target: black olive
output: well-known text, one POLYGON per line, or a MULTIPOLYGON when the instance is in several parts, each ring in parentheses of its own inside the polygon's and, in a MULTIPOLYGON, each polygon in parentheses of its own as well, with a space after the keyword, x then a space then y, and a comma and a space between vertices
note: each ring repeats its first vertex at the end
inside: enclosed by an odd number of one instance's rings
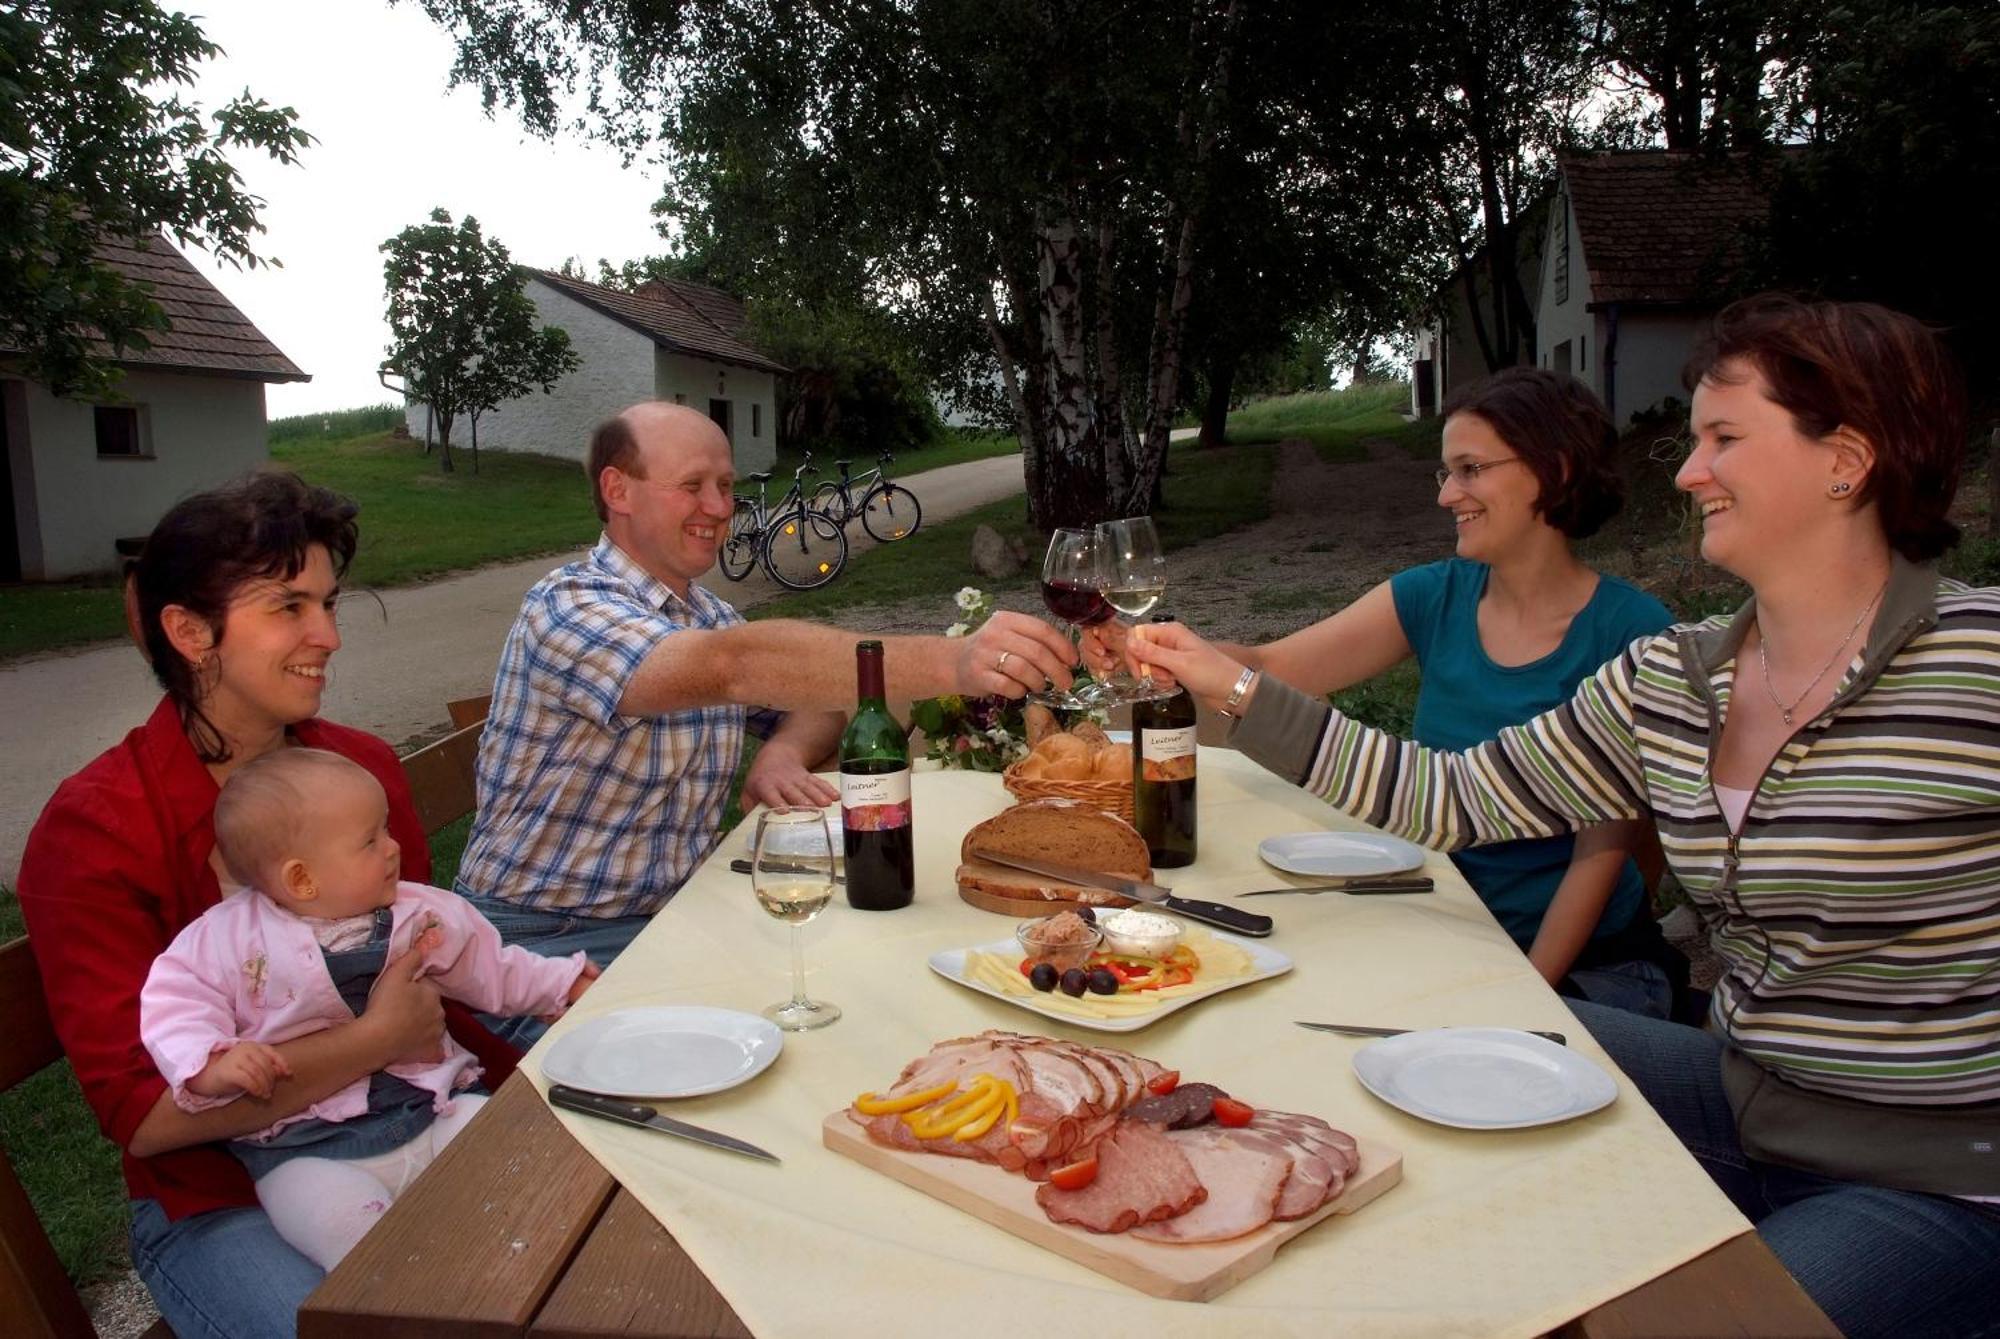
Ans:
POLYGON ((1045 961, 1035 964, 1029 973, 1029 981, 1034 990, 1041 992, 1050 992, 1056 988, 1060 974, 1053 964, 1045 961))
POLYGON ((1081 968, 1072 967, 1061 974, 1059 985, 1064 993, 1073 997, 1080 997, 1085 994, 1087 987, 1087 975, 1081 968))
POLYGON ((1088 987, 1092 992, 1102 995, 1113 995, 1118 992, 1119 983, 1115 974, 1107 968, 1099 967, 1089 972, 1087 980, 1088 987))
POLYGON ((1096 924, 1096 914, 1094 908, 1086 904, 1079 904, 1076 908, 1076 914, 1087 923, 1096 924))

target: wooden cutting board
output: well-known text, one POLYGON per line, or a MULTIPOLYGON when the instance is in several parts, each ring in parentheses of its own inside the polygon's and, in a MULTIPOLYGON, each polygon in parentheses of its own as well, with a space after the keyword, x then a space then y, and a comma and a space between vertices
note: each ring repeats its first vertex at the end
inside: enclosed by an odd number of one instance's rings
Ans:
POLYGON ((1339 1196, 1303 1219, 1272 1223, 1246 1236, 1223 1242, 1181 1245, 1145 1241, 1126 1234, 1100 1234, 1052 1222, 1035 1202, 1036 1183, 991 1164, 933 1154, 907 1152, 878 1145, 842 1109, 823 1121, 824 1146, 1013 1234, 1147 1294, 1175 1300, 1202 1301, 1214 1298, 1269 1264, 1281 1246, 1328 1217, 1352 1213, 1395 1186, 1401 1180, 1402 1154, 1373 1140, 1359 1140, 1360 1167, 1339 1196))

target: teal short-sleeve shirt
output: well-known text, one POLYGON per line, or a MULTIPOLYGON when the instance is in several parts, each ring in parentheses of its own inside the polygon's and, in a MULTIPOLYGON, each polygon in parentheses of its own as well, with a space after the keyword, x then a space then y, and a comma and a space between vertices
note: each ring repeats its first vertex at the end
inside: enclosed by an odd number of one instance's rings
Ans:
MULTIPOLYGON (((1674 622, 1670 613, 1656 598, 1617 578, 1602 575, 1589 602, 1573 619, 1564 639, 1551 654, 1523 666, 1501 666, 1490 659, 1479 641, 1476 614, 1490 571, 1484 563, 1455 558, 1402 571, 1390 580, 1399 621, 1419 663, 1422 679, 1414 721, 1414 737, 1425 746, 1456 751, 1472 747, 1569 700, 1579 682, 1637 639, 1655 634, 1674 622)), ((1507 932, 1524 948, 1531 944, 1572 856, 1573 836, 1481 846, 1455 854, 1453 860, 1507 932)), ((1644 902, 1643 880, 1629 859, 1594 934, 1599 938, 1625 929, 1644 902)))

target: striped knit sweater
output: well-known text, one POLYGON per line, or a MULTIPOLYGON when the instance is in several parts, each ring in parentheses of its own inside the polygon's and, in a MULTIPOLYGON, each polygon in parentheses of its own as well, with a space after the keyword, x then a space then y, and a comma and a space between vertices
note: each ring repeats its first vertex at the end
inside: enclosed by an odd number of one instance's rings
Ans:
POLYGON ((1652 815, 1671 866, 1707 922, 1725 969, 1714 996, 1713 1023, 1752 1060, 1804 1088, 1871 1102, 1948 1107, 2000 1101, 2000 589, 1975 589, 1898 560, 1873 631, 1825 712, 1801 726, 1760 779, 1740 833, 1732 837, 1709 782, 1708 755, 1731 701, 1737 652, 1754 616, 1754 602, 1737 613, 1645 638, 1582 683, 1570 702, 1461 755, 1435 752, 1367 728, 1267 677, 1230 742, 1358 819, 1441 849, 1553 834, 1581 824, 1652 815))

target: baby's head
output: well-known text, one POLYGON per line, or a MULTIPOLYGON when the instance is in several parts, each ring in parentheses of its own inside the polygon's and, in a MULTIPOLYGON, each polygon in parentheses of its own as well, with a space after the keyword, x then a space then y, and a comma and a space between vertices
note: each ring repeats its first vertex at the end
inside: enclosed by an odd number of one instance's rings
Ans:
POLYGON ((388 831, 386 795, 369 771, 340 754, 308 748, 282 748, 249 762, 232 773, 220 792, 213 815, 217 847, 231 875, 299 916, 334 919, 362 914, 393 903, 401 866, 399 845, 388 831))

